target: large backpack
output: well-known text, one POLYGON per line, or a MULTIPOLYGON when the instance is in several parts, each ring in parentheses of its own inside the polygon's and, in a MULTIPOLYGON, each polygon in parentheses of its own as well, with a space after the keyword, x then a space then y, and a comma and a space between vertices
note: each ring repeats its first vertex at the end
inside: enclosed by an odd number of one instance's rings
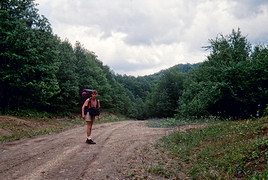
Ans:
POLYGON ((83 105, 86 99, 90 98, 92 93, 93 93, 94 90, 92 89, 83 89, 83 91, 81 93, 81 105, 83 105))
POLYGON ((85 98, 86 99, 91 97, 91 94, 96 90, 88 89, 83 89, 82 93, 80 94, 82 94, 82 98, 85 98))

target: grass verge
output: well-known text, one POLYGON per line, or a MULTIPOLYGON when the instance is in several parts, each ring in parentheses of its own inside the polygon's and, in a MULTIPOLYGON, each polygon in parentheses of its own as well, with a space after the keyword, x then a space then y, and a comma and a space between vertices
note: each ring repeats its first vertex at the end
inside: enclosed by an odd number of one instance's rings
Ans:
POLYGON ((82 124, 81 120, 77 119, 61 118, 63 119, 51 118, 36 118, 7 116, 0 116, 0 142, 16 140, 27 137, 31 137, 44 134, 48 134, 61 131, 64 129, 70 128, 82 124))
MULTIPOLYGON (((157 146, 163 153, 170 152, 170 154, 183 164, 181 170, 186 174, 193 179, 268 179, 268 117, 263 118, 239 121, 228 121, 217 123, 202 129, 196 129, 187 131, 183 133, 179 132, 174 133, 161 139, 161 141, 157 146)), ((152 173, 159 172, 155 170, 150 172, 152 173)), ((175 169, 174 174, 178 174, 175 169)))
POLYGON ((222 122, 223 121, 215 117, 208 117, 210 118, 205 118, 201 119, 193 118, 190 119, 186 118, 177 119, 173 118, 169 118, 155 119, 150 119, 147 121, 147 125, 148 127, 161 128, 172 128, 184 125, 193 124, 201 124, 208 123, 212 124, 220 122, 222 122))

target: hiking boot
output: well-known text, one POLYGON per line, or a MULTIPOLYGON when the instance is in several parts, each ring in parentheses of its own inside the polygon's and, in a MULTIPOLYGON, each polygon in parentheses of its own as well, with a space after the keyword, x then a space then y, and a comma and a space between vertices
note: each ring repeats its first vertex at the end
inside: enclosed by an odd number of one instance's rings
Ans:
POLYGON ((86 142, 88 144, 97 144, 91 139, 87 139, 86 142))

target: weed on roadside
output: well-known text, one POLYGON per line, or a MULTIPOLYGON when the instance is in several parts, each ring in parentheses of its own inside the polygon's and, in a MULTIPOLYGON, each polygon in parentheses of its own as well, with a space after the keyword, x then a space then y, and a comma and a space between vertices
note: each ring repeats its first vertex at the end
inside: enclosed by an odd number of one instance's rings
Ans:
POLYGON ((161 165, 154 165, 156 166, 151 166, 148 168, 148 172, 159 176, 161 177, 168 178, 174 177, 176 174, 175 175, 174 171, 172 171, 166 168, 165 166, 161 165))
POLYGON ((172 118, 152 119, 150 119, 147 121, 147 125, 148 127, 159 128, 172 128, 184 125, 195 124, 211 123, 210 124, 221 122, 219 121, 221 120, 215 117, 207 117, 205 118, 190 118, 192 119, 186 118, 182 118, 178 119, 172 118))
POLYGON ((267 167, 268 155, 267 151, 268 147, 268 135, 267 131, 268 125, 268 118, 242 121, 231 121, 214 124, 214 126, 210 126, 203 129, 196 129, 183 133, 177 132, 163 138, 159 146, 163 147, 171 152, 175 156, 185 163, 185 172, 194 179, 231 179, 238 178, 243 179, 256 177, 266 177, 267 173, 267 167))
POLYGON ((170 128, 185 124, 185 122, 183 121, 179 121, 173 118, 166 118, 162 119, 151 119, 147 121, 147 125, 148 127, 159 128, 170 128))

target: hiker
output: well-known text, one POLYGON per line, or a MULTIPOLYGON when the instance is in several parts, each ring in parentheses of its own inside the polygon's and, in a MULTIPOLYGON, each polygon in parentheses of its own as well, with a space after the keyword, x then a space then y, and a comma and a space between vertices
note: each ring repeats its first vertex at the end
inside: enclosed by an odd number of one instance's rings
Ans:
POLYGON ((87 136, 86 143, 91 144, 97 144, 92 140, 91 135, 92 126, 96 116, 98 116, 98 120, 100 120, 100 115, 99 117, 100 111, 100 103, 98 99, 96 98, 97 94, 97 91, 95 90, 91 93, 91 97, 85 100, 85 101, 82 107, 82 118, 85 119, 87 127, 87 131, 86 129, 87 136))

